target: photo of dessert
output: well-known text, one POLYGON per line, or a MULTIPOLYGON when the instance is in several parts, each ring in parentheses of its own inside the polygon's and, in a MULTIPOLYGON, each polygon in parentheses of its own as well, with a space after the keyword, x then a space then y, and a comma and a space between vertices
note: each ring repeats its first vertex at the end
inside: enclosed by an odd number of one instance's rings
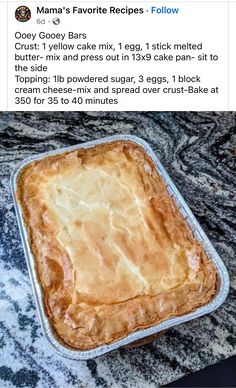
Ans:
POLYGON ((2 353, 1 379, 10 384, 30 386, 80 386, 145 387, 166 385, 190 373, 206 367, 234 354, 234 262, 233 217, 235 197, 234 167, 235 112, 2 112, 0 116, 1 196, 0 223, 1 281, 0 294, 3 301, 1 313, 2 353))

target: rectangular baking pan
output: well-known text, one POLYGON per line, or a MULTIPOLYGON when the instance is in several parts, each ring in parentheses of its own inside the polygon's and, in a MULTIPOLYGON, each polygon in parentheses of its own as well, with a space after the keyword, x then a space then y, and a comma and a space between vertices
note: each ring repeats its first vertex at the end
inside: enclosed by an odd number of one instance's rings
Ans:
POLYGON ((47 152, 27 158, 16 167, 11 176, 11 185, 15 209, 23 246, 33 290, 36 304, 43 332, 49 343, 57 353, 67 358, 77 360, 87 360, 101 355, 149 336, 155 334, 179 324, 189 321, 209 313, 217 309, 224 301, 228 293, 229 287, 229 279, 227 271, 221 259, 204 232, 184 200, 155 154, 147 142, 135 136, 129 135, 116 135, 98 140, 92 141, 61 149, 47 152), (148 328, 131 333, 126 337, 111 344, 100 346, 91 350, 81 351, 70 347, 61 341, 53 329, 51 325, 44 306, 43 290, 38 279, 34 258, 31 251, 28 238, 28 234, 25 226, 21 210, 16 199, 16 184, 18 175, 25 166, 33 161, 41 159, 47 156, 75 150, 81 148, 89 148, 100 144, 117 141, 129 141, 141 146, 144 150, 151 158, 155 164, 158 172, 162 177, 166 184, 170 194, 174 199, 177 205, 190 227, 196 239, 200 241, 209 259, 213 261, 218 271, 218 290, 211 302, 189 313, 182 316, 171 318, 161 323, 148 328))

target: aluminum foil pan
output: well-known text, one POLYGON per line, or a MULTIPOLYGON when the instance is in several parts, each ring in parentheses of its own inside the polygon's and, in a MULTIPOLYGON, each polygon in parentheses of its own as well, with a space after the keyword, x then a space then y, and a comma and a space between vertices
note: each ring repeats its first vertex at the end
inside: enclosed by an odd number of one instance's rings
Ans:
POLYGON ((151 335, 155 334, 179 324, 189 321, 216 310, 224 301, 228 293, 229 287, 229 279, 227 271, 221 259, 184 200, 150 146, 143 139, 130 135, 117 135, 53 151, 46 152, 26 159, 13 171, 11 178, 11 185, 14 203, 22 241, 37 308, 43 332, 49 343, 56 352, 65 357, 76 360, 84 360, 91 359, 151 335), (155 164, 158 172, 164 180, 168 188, 169 193, 174 199, 178 207, 192 230, 194 235, 202 244, 207 255, 214 263, 218 271, 219 276, 218 289, 216 294, 210 303, 182 316, 172 318, 154 326, 130 334, 126 337, 111 344, 100 346, 91 350, 82 351, 71 348, 61 341, 51 325, 44 306, 43 292, 38 279, 34 259, 30 247, 27 233, 20 207, 18 205, 15 194, 17 178, 23 167, 33 161, 41 159, 46 156, 58 154, 68 151, 72 151, 81 148, 89 148, 101 144, 115 141, 117 140, 130 141, 142 147, 151 158, 155 164))

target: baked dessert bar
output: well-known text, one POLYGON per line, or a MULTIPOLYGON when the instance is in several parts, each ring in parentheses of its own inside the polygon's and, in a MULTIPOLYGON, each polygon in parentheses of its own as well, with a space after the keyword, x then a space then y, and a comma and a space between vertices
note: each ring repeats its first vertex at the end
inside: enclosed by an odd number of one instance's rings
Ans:
POLYGON ((35 259, 39 280, 43 289, 46 311, 57 334, 64 342, 74 348, 86 350, 116 341, 135 331, 155 325, 173 316, 183 315, 209 302, 216 292, 216 278, 217 272, 214 265, 207 257, 200 243, 195 239, 191 230, 169 193, 163 180, 158 173, 154 164, 143 148, 130 141, 116 141, 51 156, 29 163, 20 173, 17 183, 17 196, 28 232, 31 249, 35 259))

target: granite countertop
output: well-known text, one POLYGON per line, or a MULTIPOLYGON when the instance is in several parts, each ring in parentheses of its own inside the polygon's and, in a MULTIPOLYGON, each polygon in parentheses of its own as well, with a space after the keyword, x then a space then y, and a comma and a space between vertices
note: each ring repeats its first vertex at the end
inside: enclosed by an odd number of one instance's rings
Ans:
POLYGON ((235 236, 236 205, 235 175, 236 113, 176 113, 72 112, 59 112, 15 113, 0 113, 0 322, 0 387, 64 387, 154 387, 166 384, 187 374, 219 361, 236 353, 236 315, 235 306, 236 284, 235 236), (214 313, 171 329, 155 342, 136 349, 121 349, 93 360, 77 362, 66 359, 58 355, 51 349, 42 333, 37 314, 13 206, 9 183, 9 178, 12 170, 21 160, 31 155, 119 133, 133 134, 141 137, 150 143, 196 216, 223 260, 230 274, 231 286, 229 295, 225 303, 214 313))

